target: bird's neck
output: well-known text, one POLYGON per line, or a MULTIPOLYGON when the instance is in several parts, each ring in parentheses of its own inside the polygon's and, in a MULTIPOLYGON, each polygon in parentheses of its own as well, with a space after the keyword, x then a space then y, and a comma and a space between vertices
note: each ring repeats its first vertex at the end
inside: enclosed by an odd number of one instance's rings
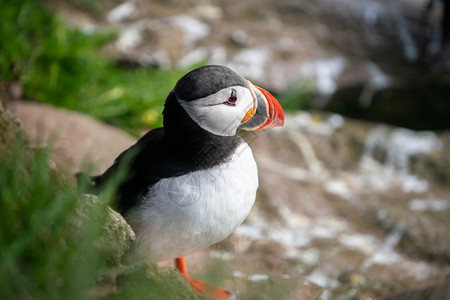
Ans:
POLYGON ((203 129, 194 122, 178 102, 175 96, 171 93, 165 104, 164 113, 164 139, 167 149, 180 159, 188 161, 195 164, 203 164, 205 168, 215 165, 227 160, 235 150, 243 141, 238 135, 230 136, 221 136, 215 135, 203 129))

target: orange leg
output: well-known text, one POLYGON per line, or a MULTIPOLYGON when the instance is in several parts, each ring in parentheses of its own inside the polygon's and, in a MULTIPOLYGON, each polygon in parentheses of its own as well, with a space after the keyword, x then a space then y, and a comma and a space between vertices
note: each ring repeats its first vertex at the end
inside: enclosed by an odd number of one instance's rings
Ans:
POLYGON ((230 296, 230 293, 225 290, 208 284, 208 283, 200 281, 188 275, 185 262, 184 257, 180 257, 175 259, 175 263, 176 267, 184 278, 188 281, 189 285, 197 296, 204 296, 215 299, 220 300, 224 299, 230 296))

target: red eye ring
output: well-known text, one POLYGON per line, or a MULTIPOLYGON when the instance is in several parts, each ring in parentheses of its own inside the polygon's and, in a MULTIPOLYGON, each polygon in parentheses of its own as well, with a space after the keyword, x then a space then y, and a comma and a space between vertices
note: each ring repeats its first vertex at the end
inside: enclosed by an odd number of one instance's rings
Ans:
POLYGON ((224 102, 224 104, 231 105, 235 106, 236 104, 237 98, 236 91, 233 89, 232 89, 230 97, 228 98, 226 102, 224 102))

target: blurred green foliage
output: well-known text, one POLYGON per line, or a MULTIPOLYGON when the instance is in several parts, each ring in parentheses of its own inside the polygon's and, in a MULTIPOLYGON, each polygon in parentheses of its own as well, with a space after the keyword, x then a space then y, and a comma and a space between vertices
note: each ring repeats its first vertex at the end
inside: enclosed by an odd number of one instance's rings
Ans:
POLYGON ((304 82, 290 88, 288 88, 285 92, 275 95, 278 100, 285 111, 296 111, 307 108, 311 99, 312 99, 313 91, 309 82, 304 82))
POLYGON ((0 276, 2 299, 62 299, 64 295, 70 295, 72 299, 83 299, 86 295, 86 291, 95 278, 95 271, 98 264, 97 258, 90 250, 90 245, 96 237, 100 225, 94 221, 85 225, 91 235, 88 240, 74 234, 72 219, 77 208, 77 196, 68 184, 58 178, 57 174, 48 168, 48 154, 44 151, 37 151, 33 153, 26 151, 22 143, 18 141, 12 150, 0 154, 0 276))
POLYGON ((0 18, 2 22, 0 29, 0 77, 7 81, 17 80, 24 85, 26 98, 35 100, 87 113, 97 118, 121 127, 138 136, 140 130, 161 125, 161 110, 166 97, 179 77, 185 72, 181 71, 144 68, 138 69, 119 69, 113 61, 98 54, 98 49, 114 37, 114 32, 104 32, 88 34, 68 26, 49 11, 41 1, 33 0, 0 1, 0 18))

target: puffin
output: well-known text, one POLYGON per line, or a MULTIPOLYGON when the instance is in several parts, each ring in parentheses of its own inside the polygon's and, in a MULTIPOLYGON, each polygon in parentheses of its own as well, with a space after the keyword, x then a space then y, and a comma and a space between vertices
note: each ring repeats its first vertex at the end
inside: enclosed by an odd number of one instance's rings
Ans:
POLYGON ((221 65, 207 65, 190 71, 179 80, 166 99, 163 111, 163 126, 147 132, 133 145, 118 156, 110 167, 101 175, 88 177, 90 189, 99 190, 112 178, 121 172, 125 172, 125 178, 118 186, 114 202, 116 210, 124 216, 136 235, 135 253, 139 258, 155 262, 174 259, 176 267, 197 296, 204 296, 215 299, 224 299, 231 295, 228 291, 193 278, 188 274, 184 257, 188 254, 202 250, 228 237, 246 218, 254 203, 259 183, 256 163, 251 149, 245 140, 237 134, 238 129, 253 131, 284 125, 284 112, 275 97, 265 90, 255 85, 228 67, 221 65))

